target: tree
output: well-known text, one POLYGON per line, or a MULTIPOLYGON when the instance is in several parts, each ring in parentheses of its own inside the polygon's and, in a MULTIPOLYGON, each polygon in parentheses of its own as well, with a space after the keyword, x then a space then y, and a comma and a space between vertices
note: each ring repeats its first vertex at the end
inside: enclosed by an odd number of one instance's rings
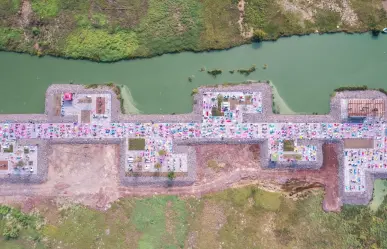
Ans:
POLYGON ((256 29, 258 30, 254 30, 252 39, 254 40, 252 41, 259 42, 263 40, 267 37, 267 34, 262 30, 260 29, 256 29))
POLYGON ((170 171, 168 174, 168 179, 172 181, 172 180, 176 178, 175 172, 174 171, 170 171))
POLYGON ((156 163, 154 166, 154 168, 159 169, 163 166, 159 163, 156 163))

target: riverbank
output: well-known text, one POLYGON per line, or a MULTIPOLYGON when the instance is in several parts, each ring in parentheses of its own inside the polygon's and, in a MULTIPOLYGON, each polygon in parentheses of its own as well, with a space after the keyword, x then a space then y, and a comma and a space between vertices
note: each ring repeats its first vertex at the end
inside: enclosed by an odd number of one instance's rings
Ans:
POLYGON ((68 58, 84 59, 107 62, 137 58, 152 57, 157 55, 187 51, 195 52, 226 49, 251 42, 255 30, 263 31, 263 40, 276 40, 281 37, 319 33, 346 32, 350 33, 381 29, 387 25, 386 13, 380 0, 365 3, 360 0, 351 0, 338 4, 327 0, 321 1, 313 0, 306 6, 300 1, 281 0, 277 1, 261 0, 251 0, 246 5, 244 1, 230 0, 179 1, 163 0, 136 1, 129 3, 124 1, 106 2, 94 2, 62 1, 54 0, 47 4, 42 0, 16 2, 12 6, 10 1, 0 2, 0 13, 3 17, 0 21, 0 50, 20 52, 41 56, 46 55, 68 58))

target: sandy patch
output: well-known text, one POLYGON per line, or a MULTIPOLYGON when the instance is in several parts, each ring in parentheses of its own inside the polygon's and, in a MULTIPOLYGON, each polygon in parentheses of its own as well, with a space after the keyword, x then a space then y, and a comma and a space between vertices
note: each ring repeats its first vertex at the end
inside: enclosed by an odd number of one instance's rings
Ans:
POLYGON ((250 28, 247 26, 248 25, 243 23, 244 19, 245 11, 245 6, 246 2, 244 0, 240 0, 238 4, 239 16, 238 22, 240 32, 242 37, 247 38, 251 38, 253 35, 253 28, 250 28))
POLYGON ((358 18, 356 14, 352 8, 348 0, 322 0, 318 1, 308 0, 279 0, 279 4, 283 7, 285 11, 287 11, 300 14, 303 20, 306 20, 314 22, 314 19, 318 9, 325 10, 333 11, 339 13, 341 17, 341 21, 347 25, 352 26, 356 25, 358 22, 358 18))
POLYGON ((53 192, 62 195, 71 196, 71 200, 102 209, 107 208, 109 203, 118 199, 118 188, 119 184, 118 175, 118 164, 119 152, 118 145, 102 145, 98 144, 86 145, 58 145, 52 145, 52 152, 48 158, 49 169, 48 174, 48 181, 42 185, 52 189, 53 192))

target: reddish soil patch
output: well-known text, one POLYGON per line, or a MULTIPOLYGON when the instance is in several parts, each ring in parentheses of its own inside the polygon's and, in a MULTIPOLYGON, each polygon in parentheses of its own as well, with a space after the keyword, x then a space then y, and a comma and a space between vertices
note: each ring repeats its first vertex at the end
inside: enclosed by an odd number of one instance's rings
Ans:
POLYGON ((217 189, 223 189, 230 186, 230 181, 234 183, 242 180, 249 181, 256 180, 264 182, 274 182, 280 184, 285 184, 290 181, 302 183, 297 185, 292 191, 298 192, 307 189, 324 186, 326 194, 323 205, 326 211, 339 211, 341 204, 338 195, 338 161, 335 144, 323 144, 323 166, 318 170, 297 170, 293 169, 277 170, 261 169, 259 161, 259 145, 212 145, 196 146, 198 167, 198 182, 199 186, 206 183, 208 179, 214 183, 214 189, 203 192, 211 192, 217 189), (208 161, 215 160, 219 164, 223 163, 225 167, 217 173, 208 167, 208 161), (235 172, 240 172, 239 177, 235 177, 235 172), (218 180, 224 178, 223 183, 218 180))
POLYGON ((198 182, 204 182, 211 181, 215 178, 233 171, 237 169, 245 169, 250 168, 257 169, 260 167, 259 156, 259 145, 248 145, 244 144, 238 145, 234 145, 214 144, 212 145, 201 145, 195 146, 197 161, 197 176, 198 182), (218 166, 215 168, 209 167, 209 162, 212 161, 218 166))
POLYGON ((105 106, 106 101, 105 103, 105 98, 103 97, 97 97, 96 102, 96 110, 97 114, 105 114, 106 104, 105 106))

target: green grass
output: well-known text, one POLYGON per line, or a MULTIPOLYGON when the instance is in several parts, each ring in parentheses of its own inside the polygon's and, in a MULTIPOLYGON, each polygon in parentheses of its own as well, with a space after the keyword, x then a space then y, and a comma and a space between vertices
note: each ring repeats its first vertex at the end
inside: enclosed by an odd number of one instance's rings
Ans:
POLYGON ((12 46, 11 47, 20 42, 22 34, 22 31, 18 29, 5 28, 1 28, 0 26, 0 49, 4 49, 10 46, 12 46))
POLYGON ((70 57, 77 58, 91 58, 98 61, 105 61, 129 58, 138 47, 138 42, 135 33, 131 32, 121 31, 110 35, 107 31, 95 29, 87 29, 79 29, 70 34, 70 35, 67 39, 65 49, 65 54, 70 57))
POLYGON ((136 206, 132 215, 132 221, 137 230, 142 233, 142 235, 138 243, 138 249, 156 248, 183 248, 186 236, 186 220, 187 212, 185 206, 185 202, 173 196, 167 196, 165 197, 155 197, 137 201, 136 206), (166 216, 166 212, 171 212, 167 218, 166 216), (170 224, 166 225, 168 221, 170 224))
MULTIPOLYGON (((27 21, 25 26, 20 26, 21 14, 21 0, 0 0, 0 49, 42 55, 48 54, 58 56, 74 58, 81 58, 99 61, 113 61, 132 58, 153 56, 171 52, 179 52, 188 50, 197 51, 203 51, 213 49, 224 49, 250 42, 251 38, 242 36, 238 22, 240 15, 237 0, 120 0, 110 1, 100 0, 90 1, 68 0, 31 0, 33 14, 23 20, 27 21), (39 43, 39 51, 34 48, 39 43)), ((381 0, 350 0, 350 5, 359 19, 352 27, 342 22, 339 14, 327 8, 319 8, 317 0, 306 3, 301 1, 288 2, 293 5, 297 2, 305 8, 311 8, 312 20, 306 20, 299 11, 286 11, 279 1, 263 0, 250 0, 245 6, 244 26, 246 31, 255 30, 261 30, 266 34, 264 39, 272 40, 284 36, 313 33, 316 29, 322 32, 335 32, 339 30, 344 30, 350 32, 357 32, 369 30, 379 30, 387 25, 387 19, 385 11, 381 7, 381 0)))
POLYGON ((285 248, 317 249, 348 248, 387 248, 387 200, 385 199, 378 211, 372 212, 368 207, 345 205, 340 213, 327 213, 323 211, 321 205, 323 197, 322 191, 317 192, 302 200, 291 200, 278 193, 264 191, 254 186, 249 186, 238 189, 230 189, 216 193, 206 195, 201 198, 179 198, 175 196, 158 196, 147 198, 125 198, 113 204, 109 210, 103 212, 76 205, 58 210, 52 207, 40 207, 39 209, 48 219, 45 225, 41 216, 33 214, 24 214, 17 209, 0 206, 0 248, 56 248, 71 249, 75 248, 138 249, 186 248, 190 246, 197 249, 219 248, 231 249, 272 248, 280 249, 285 248), (19 238, 6 240, 4 232, 16 227, 19 238))
POLYGON ((189 49, 193 50, 196 49, 200 39, 200 35, 202 28, 201 5, 198 1, 176 0, 149 0, 147 14, 141 20, 137 28, 135 29, 139 36, 140 43, 144 45, 138 52, 138 56, 145 56, 151 54, 161 54, 166 52, 164 51, 175 52, 189 49))
POLYGON ((141 138, 129 138, 128 141, 128 150, 145 150, 145 139, 141 138))
POLYGON ((207 48, 225 48, 230 47, 243 41, 242 37, 240 35, 239 27, 237 23, 239 16, 239 12, 236 1, 228 0, 203 0, 203 17, 204 29, 201 34, 200 47, 207 48))
POLYGON ((57 16, 59 12, 59 4, 60 6, 59 0, 31 0, 31 5, 32 9, 39 17, 43 19, 45 18, 49 18, 57 16))
POLYGON ((19 9, 21 5, 21 0, 0 0, 0 17, 2 18, 6 18, 15 14, 16 14, 19 9))

